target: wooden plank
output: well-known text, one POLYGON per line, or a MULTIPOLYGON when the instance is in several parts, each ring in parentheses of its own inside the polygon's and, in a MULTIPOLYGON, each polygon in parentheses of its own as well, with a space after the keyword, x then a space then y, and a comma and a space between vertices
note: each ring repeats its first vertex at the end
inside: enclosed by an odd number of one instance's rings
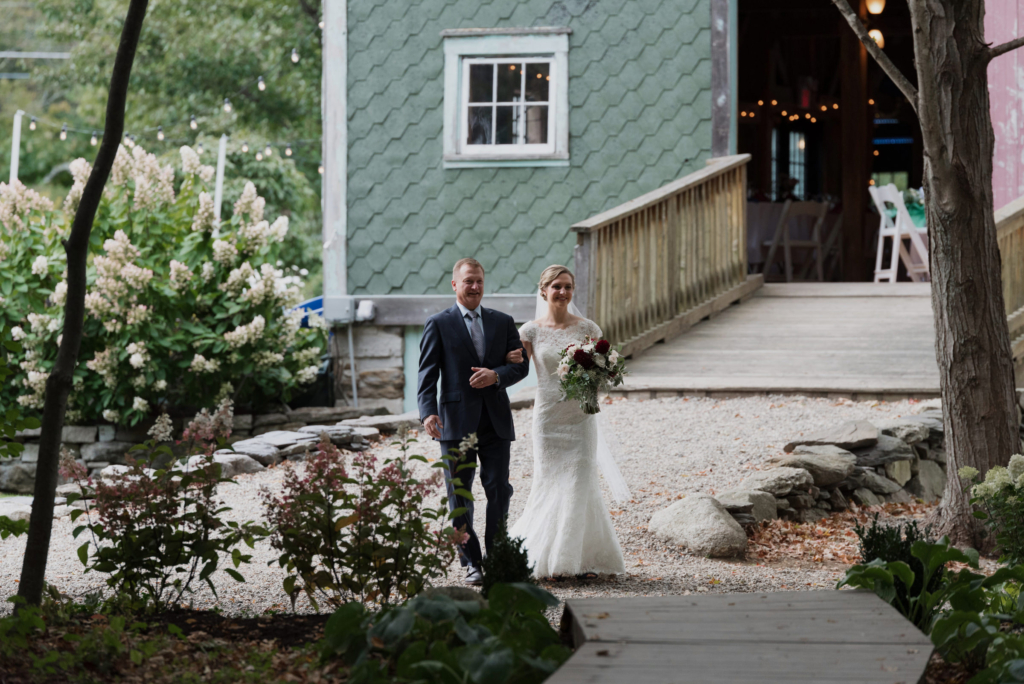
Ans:
POLYGON ((730 153, 730 134, 733 106, 730 81, 729 8, 730 0, 710 0, 711 24, 711 89, 712 111, 712 156, 719 157, 730 153))

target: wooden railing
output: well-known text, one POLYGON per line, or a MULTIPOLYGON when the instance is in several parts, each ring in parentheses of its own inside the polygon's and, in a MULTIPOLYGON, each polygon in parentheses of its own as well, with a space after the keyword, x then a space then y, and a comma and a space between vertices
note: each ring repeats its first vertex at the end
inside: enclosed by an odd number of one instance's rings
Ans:
POLYGON ((1015 361, 1024 357, 1024 196, 995 211, 997 238, 1001 259, 1001 273, 1005 310, 1007 315, 1011 342, 1015 361))
POLYGON ((640 197, 572 226, 578 237, 575 254, 576 302, 585 315, 599 324, 608 340, 623 345, 623 353, 627 356, 680 333, 693 324, 751 293, 764 281, 760 276, 748 277, 746 250, 746 168, 750 154, 709 159, 707 167, 640 197))

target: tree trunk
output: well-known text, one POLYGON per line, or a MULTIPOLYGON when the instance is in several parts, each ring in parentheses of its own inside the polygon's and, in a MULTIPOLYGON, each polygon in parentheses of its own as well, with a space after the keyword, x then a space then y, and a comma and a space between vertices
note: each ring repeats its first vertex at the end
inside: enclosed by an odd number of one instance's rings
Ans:
POLYGON ((63 242, 67 256, 68 285, 61 342, 54 367, 47 380, 32 510, 18 594, 32 606, 41 603, 51 534, 55 491, 57 485, 61 437, 67 401, 83 335, 88 247, 92 225, 123 134, 125 105, 130 74, 149 0, 131 0, 114 64, 108 98, 103 138, 73 222, 69 238, 63 242))
POLYGON ((996 237, 992 189, 992 165, 994 137, 989 114, 987 68, 990 58, 984 39, 984 0, 911 0, 910 5, 914 36, 915 59, 920 90, 917 110, 923 133, 925 162, 925 190, 937 356, 940 374, 948 465, 946 490, 936 515, 937 532, 949 535, 954 542, 981 548, 992 546, 979 522, 973 518, 969 499, 956 472, 963 466, 973 466, 983 473, 995 465, 1005 465, 1018 446, 1018 417, 1015 404, 1013 364, 1001 280, 1001 262, 996 237))

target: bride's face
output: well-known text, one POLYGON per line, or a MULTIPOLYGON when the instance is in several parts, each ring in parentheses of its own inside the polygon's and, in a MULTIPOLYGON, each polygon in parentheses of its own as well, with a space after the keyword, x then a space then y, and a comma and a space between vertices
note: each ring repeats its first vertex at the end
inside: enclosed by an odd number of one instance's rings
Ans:
POLYGON ((545 289, 545 294, 549 307, 565 308, 572 301, 573 291, 573 280, 570 275, 563 273, 548 285, 545 289))

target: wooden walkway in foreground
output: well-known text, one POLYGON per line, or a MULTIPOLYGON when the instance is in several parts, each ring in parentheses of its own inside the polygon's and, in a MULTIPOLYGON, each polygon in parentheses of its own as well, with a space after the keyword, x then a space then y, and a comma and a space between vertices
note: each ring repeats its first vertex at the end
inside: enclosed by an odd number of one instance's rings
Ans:
POLYGON ((816 591, 743 594, 567 600, 563 621, 571 627, 577 652, 548 680, 548 684, 774 684, 808 682, 819 684, 914 684, 921 678, 933 650, 930 640, 899 613, 872 593, 859 591, 816 591))
POLYGON ((867 399, 927 398, 940 396, 929 285, 925 283, 794 283, 763 285, 746 301, 729 307, 678 336, 641 352, 628 365, 630 374, 623 386, 614 392, 636 398, 685 395, 721 397, 771 393, 867 399))

